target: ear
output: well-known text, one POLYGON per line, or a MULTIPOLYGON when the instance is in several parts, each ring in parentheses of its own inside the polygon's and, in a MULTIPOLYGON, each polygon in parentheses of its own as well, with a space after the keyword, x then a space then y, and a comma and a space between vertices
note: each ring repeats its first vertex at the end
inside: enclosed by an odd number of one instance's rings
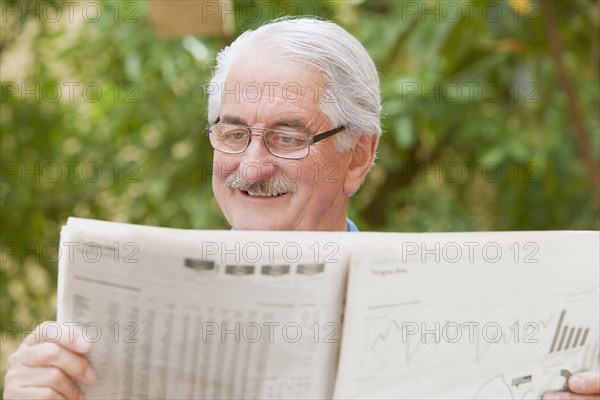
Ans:
POLYGON ((344 192, 349 197, 356 193, 370 169, 374 160, 379 139, 379 135, 373 134, 371 135, 365 134, 360 136, 354 149, 349 152, 348 167, 346 177, 344 183, 344 192))

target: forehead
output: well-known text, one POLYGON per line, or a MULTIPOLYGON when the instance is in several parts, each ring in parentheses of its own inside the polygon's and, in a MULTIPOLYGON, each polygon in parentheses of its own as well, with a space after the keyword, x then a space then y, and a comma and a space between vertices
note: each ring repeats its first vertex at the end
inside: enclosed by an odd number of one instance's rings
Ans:
POLYGON ((246 52, 233 63, 221 92, 221 115, 227 114, 245 120, 248 124, 261 123, 268 125, 273 121, 282 120, 291 120, 304 121, 307 125, 316 120, 324 117, 321 112, 320 105, 325 85, 323 77, 315 69, 303 64, 283 59, 273 52, 246 52))

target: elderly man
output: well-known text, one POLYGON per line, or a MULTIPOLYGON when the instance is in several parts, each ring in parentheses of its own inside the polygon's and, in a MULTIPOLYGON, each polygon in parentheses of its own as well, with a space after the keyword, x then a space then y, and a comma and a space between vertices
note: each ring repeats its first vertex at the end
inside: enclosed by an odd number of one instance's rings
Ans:
POLYGON ((335 24, 302 19, 276 22, 240 36, 234 43, 219 54, 217 70, 211 84, 212 94, 209 100, 210 141, 216 151, 214 157, 217 172, 213 176, 213 191, 226 218, 235 229, 296 230, 356 230, 354 224, 346 218, 347 198, 356 192, 373 162, 380 132, 380 99, 378 75, 372 60, 359 42, 335 24))
MULTIPOLYGON (((267 24, 256 30, 247 32, 219 54, 216 71, 210 86, 208 135, 214 150, 213 192, 226 218, 234 229, 356 231, 356 226, 345 216, 348 200, 359 188, 374 160, 380 132, 380 97, 378 76, 372 60, 359 42, 336 24, 312 19, 284 19, 267 24)), ((79 398, 82 394, 75 383, 90 384, 96 376, 84 356, 91 348, 91 343, 84 341, 79 331, 72 338, 64 334, 58 343, 40 341, 35 334, 28 336, 17 352, 9 358, 9 369, 5 378, 5 398, 79 398)), ((570 390, 580 394, 548 393, 549 398, 594 399, 600 391, 598 375, 591 373, 573 375, 569 382, 570 390)))

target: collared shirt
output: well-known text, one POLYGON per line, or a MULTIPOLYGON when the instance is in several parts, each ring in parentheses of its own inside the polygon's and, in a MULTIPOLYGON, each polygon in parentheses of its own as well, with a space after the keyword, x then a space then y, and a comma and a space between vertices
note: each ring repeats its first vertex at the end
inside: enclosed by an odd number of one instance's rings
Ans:
POLYGON ((347 225, 348 229, 348 232, 359 232, 359 231, 357 227, 353 221, 352 221, 348 218, 346 218, 347 225))

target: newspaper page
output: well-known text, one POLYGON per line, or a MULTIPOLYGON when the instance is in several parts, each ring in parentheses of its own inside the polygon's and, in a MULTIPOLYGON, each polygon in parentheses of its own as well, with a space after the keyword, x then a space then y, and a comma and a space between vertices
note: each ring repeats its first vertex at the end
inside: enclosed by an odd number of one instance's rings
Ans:
POLYGON ((89 358, 98 376, 97 382, 84 388, 87 398, 122 399, 180 398, 193 399, 284 399, 331 398, 339 348, 341 314, 346 281, 347 262, 338 244, 347 233, 315 233, 195 231, 147 227, 71 218, 61 232, 61 255, 59 269, 58 323, 83 328, 84 337, 94 343, 89 358))
POLYGON ((571 374, 583 370, 599 370, 599 254, 600 232, 489 232, 481 233, 426 234, 401 235, 383 240, 378 248, 358 249, 352 254, 340 359, 334 399, 539 399, 545 391, 562 389, 571 374))

